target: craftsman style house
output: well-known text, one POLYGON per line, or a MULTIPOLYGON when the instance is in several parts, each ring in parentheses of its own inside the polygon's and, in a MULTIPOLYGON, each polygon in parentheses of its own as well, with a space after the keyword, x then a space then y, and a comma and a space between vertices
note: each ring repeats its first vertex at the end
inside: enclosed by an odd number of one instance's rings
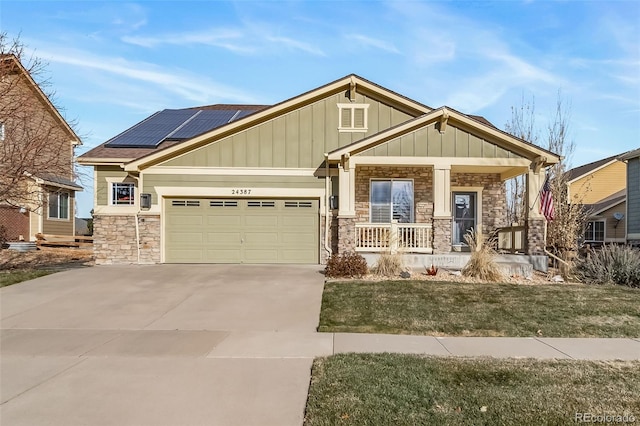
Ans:
POLYGON ((212 105, 207 107, 160 111, 80 157, 80 164, 94 166, 95 192, 94 244, 98 263, 323 263, 331 253, 354 251, 370 253, 392 250, 428 255, 465 251, 464 233, 473 228, 488 233, 506 225, 505 179, 526 174, 529 203, 525 251, 533 255, 544 255, 544 218, 538 212, 538 194, 544 180, 545 167, 559 162, 559 156, 499 130, 482 117, 466 115, 446 106, 434 109, 352 74, 273 106, 212 105))
POLYGON ((35 235, 39 233, 67 236, 74 235, 75 192, 83 189, 74 182, 74 148, 82 142, 15 55, 0 55, 0 231, 8 241, 35 241, 35 235))

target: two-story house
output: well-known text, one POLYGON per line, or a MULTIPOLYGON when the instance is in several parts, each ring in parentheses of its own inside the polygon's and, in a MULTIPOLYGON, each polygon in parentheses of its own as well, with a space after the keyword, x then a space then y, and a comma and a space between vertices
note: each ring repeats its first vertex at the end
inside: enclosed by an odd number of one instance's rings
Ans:
POLYGON ((29 240, 33 241, 38 233, 68 236, 74 235, 75 192, 83 189, 74 182, 74 148, 81 144, 81 140, 14 54, 0 55, 0 173, 0 228, 8 241, 29 240))
POLYGON ((584 242, 591 245, 600 245, 606 243, 624 243, 626 239, 625 231, 627 222, 626 207, 627 168, 624 162, 619 159, 619 155, 615 155, 568 170, 568 189, 570 202, 583 204, 589 215, 585 228, 584 242))
POLYGON ((627 178, 626 193, 627 202, 626 205, 626 242, 635 246, 640 246, 640 147, 622 155, 618 158, 626 163, 626 174, 627 178))

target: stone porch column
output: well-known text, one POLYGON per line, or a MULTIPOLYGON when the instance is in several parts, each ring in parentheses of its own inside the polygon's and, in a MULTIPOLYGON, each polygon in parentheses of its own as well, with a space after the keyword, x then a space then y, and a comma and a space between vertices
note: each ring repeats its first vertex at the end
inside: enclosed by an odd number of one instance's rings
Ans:
POLYGON ((356 221, 355 202, 355 177, 356 171, 354 163, 350 161, 349 154, 342 156, 342 160, 338 167, 339 189, 339 208, 337 221, 338 231, 338 253, 340 254, 355 250, 355 225, 356 221))
POLYGON ((451 231, 452 223, 451 202, 450 165, 434 165, 433 182, 434 205, 433 222, 433 249, 434 253, 447 253, 451 251, 451 231))
POLYGON ((530 169, 526 177, 528 206, 526 210, 527 221, 526 246, 527 254, 532 255, 545 255, 544 250, 546 246, 545 236, 546 220, 540 212, 540 202, 539 193, 544 183, 545 175, 541 170, 536 171, 530 169))

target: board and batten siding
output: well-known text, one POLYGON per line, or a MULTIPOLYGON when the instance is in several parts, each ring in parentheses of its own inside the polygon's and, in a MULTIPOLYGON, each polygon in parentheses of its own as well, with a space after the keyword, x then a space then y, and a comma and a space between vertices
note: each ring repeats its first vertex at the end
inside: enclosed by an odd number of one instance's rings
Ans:
POLYGON ((206 145, 200 148, 164 162, 159 166, 186 167, 258 167, 281 168, 318 168, 324 160, 324 154, 414 118, 410 115, 380 101, 358 93, 354 104, 368 104, 368 124, 366 132, 339 132, 339 103, 349 103, 348 97, 342 92, 327 97, 259 124, 254 127, 206 145))
POLYGON ((583 204, 594 204, 624 189, 625 189, 627 171, 625 163, 621 161, 616 161, 604 167, 578 179, 570 184, 570 192, 572 200, 578 197, 578 201, 583 204))
POLYGON ((492 158, 522 158, 522 157, 495 144, 451 125, 447 126, 445 132, 441 133, 436 127, 436 122, 426 127, 421 128, 377 146, 364 151, 358 155, 367 156, 388 156, 421 157, 492 158))
POLYGON ((144 187, 142 192, 152 194, 152 204, 158 204, 158 198, 155 187, 178 187, 182 188, 199 187, 246 188, 293 188, 316 189, 325 189, 325 183, 324 178, 318 178, 314 176, 244 176, 210 175, 150 174, 145 174, 143 180, 144 187))
POLYGON ((627 234, 640 234, 640 157, 636 157, 628 160, 627 165, 627 201, 628 205, 627 214, 627 234))

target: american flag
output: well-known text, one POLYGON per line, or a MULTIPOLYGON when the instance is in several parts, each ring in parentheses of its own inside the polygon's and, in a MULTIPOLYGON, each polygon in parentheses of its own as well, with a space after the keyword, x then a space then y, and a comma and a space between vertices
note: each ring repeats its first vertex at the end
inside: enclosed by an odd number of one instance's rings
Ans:
POLYGON ((547 173, 544 184, 540 192, 540 213, 549 221, 553 221, 555 212, 554 207, 553 196, 551 190, 550 178, 547 173))

